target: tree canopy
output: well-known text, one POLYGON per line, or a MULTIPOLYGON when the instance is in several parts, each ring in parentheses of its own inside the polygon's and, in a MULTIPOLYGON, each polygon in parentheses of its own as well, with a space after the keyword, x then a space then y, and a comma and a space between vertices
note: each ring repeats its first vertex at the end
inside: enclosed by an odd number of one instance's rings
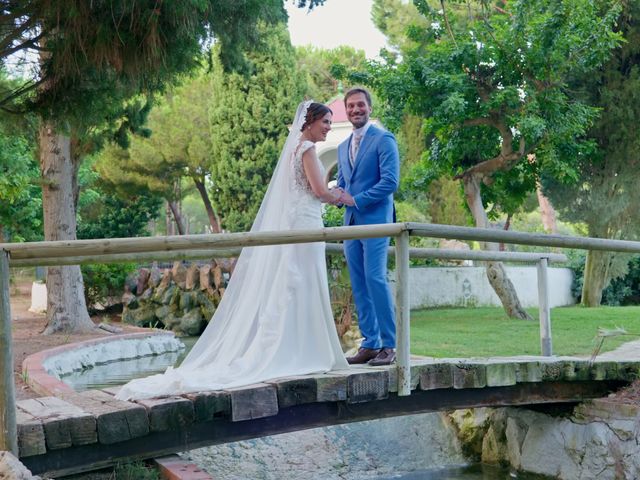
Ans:
MULTIPOLYGON (((600 69, 585 75, 576 75, 569 83, 574 96, 599 109, 599 114, 588 134, 588 138, 594 142, 597 148, 580 158, 576 164, 577 182, 562 181, 547 175, 542 178, 544 189, 564 219, 586 224, 589 237, 636 239, 640 234, 640 224, 632 220, 640 207, 640 191, 637 187, 637 176, 640 169, 640 140, 636 127, 640 112, 640 27, 638 21, 640 7, 636 2, 627 2, 617 22, 617 30, 624 35, 625 42, 615 49, 609 61, 600 69)), ((625 274, 629 256, 604 252, 588 252, 582 294, 582 303, 589 306, 599 306, 603 290, 611 279, 625 274)))

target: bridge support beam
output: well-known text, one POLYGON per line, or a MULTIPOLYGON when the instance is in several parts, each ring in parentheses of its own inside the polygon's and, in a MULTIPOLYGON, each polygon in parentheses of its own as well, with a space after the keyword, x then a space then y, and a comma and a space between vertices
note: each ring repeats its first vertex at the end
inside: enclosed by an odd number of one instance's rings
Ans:
POLYGON ((9 451, 17 457, 18 453, 15 395, 13 372, 12 335, 11 326, 10 297, 10 278, 8 254, 5 250, 0 250, 0 371, 1 375, 0 380, 0 450, 9 451))
POLYGON ((410 313, 409 290, 409 232, 405 230, 396 237, 396 307, 397 343, 398 396, 407 396, 411 394, 410 354, 410 313))

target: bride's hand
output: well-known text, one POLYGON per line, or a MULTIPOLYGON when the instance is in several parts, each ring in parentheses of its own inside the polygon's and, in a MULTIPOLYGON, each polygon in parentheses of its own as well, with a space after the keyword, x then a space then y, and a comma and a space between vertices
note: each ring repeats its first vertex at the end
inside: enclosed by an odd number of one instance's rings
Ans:
POLYGON ((355 202, 352 196, 347 192, 341 189, 339 189, 340 193, 338 200, 340 204, 350 206, 354 206, 355 202))
POLYGON ((341 198, 343 191, 340 187, 334 187, 329 189, 329 192, 331 196, 331 199, 327 201, 327 203, 338 206, 342 206, 341 198))

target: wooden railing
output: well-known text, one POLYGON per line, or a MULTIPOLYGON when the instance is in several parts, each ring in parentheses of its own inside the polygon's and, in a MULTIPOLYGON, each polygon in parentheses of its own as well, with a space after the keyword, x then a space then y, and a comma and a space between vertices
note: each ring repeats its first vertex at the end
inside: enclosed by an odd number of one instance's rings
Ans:
MULTIPOLYGON (((366 238, 394 237, 396 247, 391 249, 396 259, 396 293, 398 396, 410 395, 409 341, 410 337, 409 290, 409 258, 444 258, 462 260, 536 262, 538 267, 538 281, 541 351, 544 356, 552 355, 550 312, 548 296, 547 266, 549 261, 566 261, 565 255, 550 253, 537 253, 458 251, 434 249, 409 249, 409 236, 415 236, 554 247, 640 253, 640 242, 514 232, 466 227, 412 223, 391 224, 339 227, 304 230, 131 238, 17 243, 0 244, 0 367, 2 375, 0 386, 0 449, 17 453, 13 365, 11 345, 11 320, 9 302, 9 266, 41 266, 98 263, 136 262, 154 260, 210 258, 214 256, 236 255, 239 248, 283 244, 336 241, 366 238)), ((328 244, 327 253, 338 253, 341 246, 328 244)))

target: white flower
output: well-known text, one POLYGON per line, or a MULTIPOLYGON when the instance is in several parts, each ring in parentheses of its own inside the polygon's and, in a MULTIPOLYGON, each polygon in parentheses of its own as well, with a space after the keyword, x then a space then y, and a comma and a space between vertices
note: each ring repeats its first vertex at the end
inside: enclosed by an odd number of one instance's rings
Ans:
POLYGON ((524 89, 520 87, 517 88, 517 89, 519 96, 520 100, 523 101, 524 101, 526 97, 526 93, 524 89))
POLYGON ((442 28, 440 22, 432 22, 430 26, 436 33, 440 31, 442 28))

